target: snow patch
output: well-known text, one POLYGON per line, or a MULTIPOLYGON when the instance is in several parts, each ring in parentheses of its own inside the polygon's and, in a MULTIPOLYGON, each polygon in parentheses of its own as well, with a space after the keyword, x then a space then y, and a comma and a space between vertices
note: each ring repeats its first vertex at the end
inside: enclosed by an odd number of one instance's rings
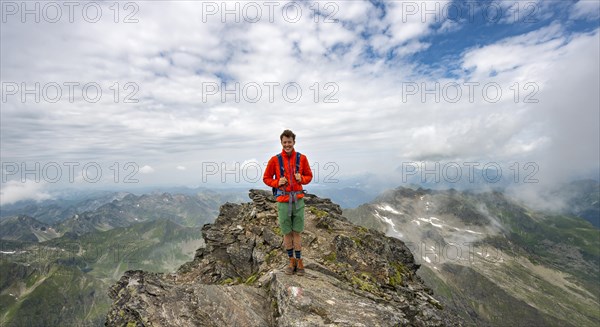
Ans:
POLYGON ((381 215, 379 213, 376 209, 374 215, 377 217, 389 225, 391 225, 390 226, 395 234, 391 236, 396 236, 400 238, 404 235, 396 230, 394 222, 389 218, 381 215))
POLYGON ((390 212, 399 215, 403 213, 401 213, 396 210, 390 205, 386 203, 384 203, 380 205, 379 204, 378 209, 390 212))
POLYGON ((429 219, 423 218, 417 218, 420 220, 424 222, 428 222, 429 223, 433 226, 439 228, 443 228, 443 225, 441 224, 437 224, 432 222, 432 220, 440 220, 434 217, 430 217, 429 219))

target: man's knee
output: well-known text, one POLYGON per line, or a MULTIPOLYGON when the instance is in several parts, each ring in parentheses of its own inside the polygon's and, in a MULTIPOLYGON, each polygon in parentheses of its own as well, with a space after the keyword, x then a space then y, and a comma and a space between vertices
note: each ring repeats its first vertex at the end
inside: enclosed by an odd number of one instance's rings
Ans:
POLYGON ((293 247, 293 232, 291 232, 289 233, 284 235, 283 239, 285 248, 288 249, 294 248, 293 247))
POLYGON ((300 250, 302 246, 301 241, 301 236, 300 232, 293 231, 292 233, 293 235, 293 243, 295 250, 300 250))

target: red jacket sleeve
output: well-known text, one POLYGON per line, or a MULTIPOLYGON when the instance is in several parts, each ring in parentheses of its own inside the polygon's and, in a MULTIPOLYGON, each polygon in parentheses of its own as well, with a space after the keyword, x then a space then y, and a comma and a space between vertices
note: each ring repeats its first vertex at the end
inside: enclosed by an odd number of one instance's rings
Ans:
POLYGON ((308 161, 306 156, 305 155, 301 155, 301 159, 300 168, 302 177, 301 178, 301 184, 305 185, 310 183, 313 177, 313 175, 308 161))
POLYGON ((279 180, 276 173, 277 169, 277 164, 274 156, 269 161, 265 170, 263 177, 263 181, 267 186, 274 187, 278 187, 278 184, 279 180))

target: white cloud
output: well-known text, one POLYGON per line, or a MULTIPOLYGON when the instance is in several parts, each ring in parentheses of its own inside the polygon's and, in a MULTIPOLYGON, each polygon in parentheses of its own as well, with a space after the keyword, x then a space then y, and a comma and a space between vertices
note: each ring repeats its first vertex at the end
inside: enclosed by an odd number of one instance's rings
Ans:
POLYGON ((593 0, 578 0, 572 7, 570 11, 570 19, 579 19, 596 20, 600 18, 600 2, 593 0))
POLYGON ((556 60, 561 53, 560 47, 565 44, 566 38, 563 33, 564 32, 559 24, 554 24, 526 34, 508 38, 487 46, 467 51, 464 56, 463 67, 465 70, 476 68, 471 74, 479 79, 484 78, 493 72, 500 73, 513 71, 524 72, 527 70, 526 78, 538 79, 539 76, 544 74, 547 68, 548 63, 556 60))
POLYGON ((388 7, 388 12, 386 16, 386 22, 390 24, 390 30, 392 38, 392 43, 396 45, 402 44, 410 40, 416 40, 432 32, 430 26, 442 23, 448 18, 443 16, 443 7, 451 1, 425 1, 421 2, 409 1, 394 1, 386 3, 388 7))
POLYGON ((139 169, 139 172, 143 174, 149 174, 155 172, 155 169, 148 165, 145 165, 139 169))
POLYGON ((176 169, 181 171, 185 171, 186 169, 186 167, 184 166, 180 166, 182 165, 178 166, 177 165, 176 169))
MULTIPOLYGON (((196 181, 202 162, 263 162, 280 150, 279 135, 284 128, 290 128, 298 134, 298 150, 308 155, 311 162, 339 162, 341 174, 354 174, 377 167, 378 172, 392 171, 401 159, 471 159, 484 158, 555 160, 553 152, 585 161, 589 169, 598 128, 596 89, 598 77, 598 34, 568 34, 567 24, 558 20, 553 24, 524 34, 495 41, 486 39, 451 63, 460 68, 449 78, 444 70, 433 72, 410 56, 441 46, 425 38, 442 33, 451 42, 452 32, 473 27, 449 21, 438 15, 423 15, 421 7, 416 14, 402 17, 407 2, 384 2, 387 11, 367 1, 339 1, 338 23, 315 23, 308 3, 302 3, 305 13, 297 24, 284 21, 279 13, 272 24, 265 18, 256 24, 222 23, 219 14, 202 23, 202 6, 192 2, 139 2, 138 24, 116 24, 107 20, 94 25, 79 21, 74 24, 23 24, 13 21, 2 26, 3 81, 96 82, 102 86, 103 96, 99 103, 82 102, 80 89, 75 103, 22 103, 17 98, 2 104, 2 159, 16 161, 81 157, 123 162, 153 162, 141 168, 145 182, 158 178, 169 181, 165 174, 175 166, 184 182, 196 181), (434 101, 432 95, 422 101, 420 94, 403 101, 402 83, 461 83, 472 81, 480 83, 473 103, 468 100, 465 86, 460 102, 434 101), (223 80, 240 83, 238 92, 251 83, 261 86, 262 100, 255 104, 242 94, 237 103, 230 94, 224 104, 220 92, 203 100, 203 87, 212 82, 220 88, 223 80), (481 86, 494 81, 502 86, 503 98, 495 104, 481 98, 481 86), (282 98, 284 84, 295 81, 302 89, 302 98, 296 104, 282 98), (522 88, 530 81, 538 85, 537 104, 522 102, 530 91, 522 88), (123 88, 128 81, 139 86, 134 96, 138 103, 124 103, 123 98, 135 90, 123 88), (270 102, 265 82, 279 83, 270 102), (512 85, 520 83, 519 103, 514 103, 512 85), (119 82, 119 102, 114 103, 114 83, 119 82), (337 103, 324 103, 327 96, 337 99, 337 103), (397 56, 388 59, 388 51, 397 56)), ((432 7, 432 2, 411 2, 418 6, 432 7)), ((504 9, 515 3, 511 1, 502 3, 504 9)), ((108 169, 105 178, 112 180, 108 169)))
POLYGON ((377 9, 375 8, 371 2, 363 1, 338 1, 332 2, 336 5, 330 5, 326 8, 322 6, 323 9, 329 9, 326 16, 332 19, 336 19, 356 23, 367 24, 369 19, 374 15, 382 13, 377 9))
POLYGON ((25 181, 27 182, 14 181, 10 181, 1 184, 0 199, 0 205, 5 205, 24 200, 31 200, 40 201, 50 199, 52 198, 50 194, 43 190, 45 186, 45 183, 32 181, 25 181))

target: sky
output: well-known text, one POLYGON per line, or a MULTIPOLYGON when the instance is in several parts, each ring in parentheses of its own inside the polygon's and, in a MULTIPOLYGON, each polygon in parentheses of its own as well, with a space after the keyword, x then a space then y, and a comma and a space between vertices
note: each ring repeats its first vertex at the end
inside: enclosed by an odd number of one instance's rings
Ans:
POLYGON ((285 128, 296 132, 296 149, 307 156, 315 175, 313 187, 332 186, 348 181, 400 186, 410 178, 436 175, 443 181, 466 180, 479 169, 494 169, 511 183, 545 186, 579 178, 598 178, 600 155, 600 6, 598 1, 398 1, 93 1, 81 2, 1 1, 0 80, 2 88, 0 146, 2 177, 0 203, 50 198, 50 190, 63 187, 116 189, 145 186, 198 186, 248 185, 263 188, 262 171, 270 157, 281 151, 279 136, 285 128))

